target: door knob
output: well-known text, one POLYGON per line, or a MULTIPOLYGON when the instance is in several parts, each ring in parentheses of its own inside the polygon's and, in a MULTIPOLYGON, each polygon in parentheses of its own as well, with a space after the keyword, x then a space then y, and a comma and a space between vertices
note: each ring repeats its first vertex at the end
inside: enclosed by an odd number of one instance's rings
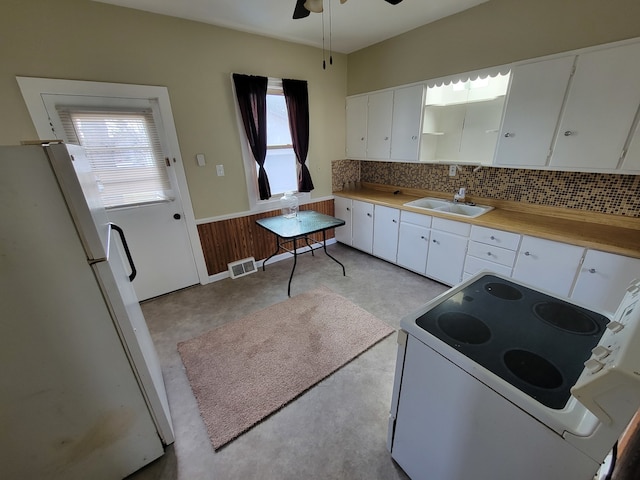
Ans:
POLYGON ((181 215, 177 213, 173 215, 173 217, 176 221, 177 220, 181 219, 181 215))

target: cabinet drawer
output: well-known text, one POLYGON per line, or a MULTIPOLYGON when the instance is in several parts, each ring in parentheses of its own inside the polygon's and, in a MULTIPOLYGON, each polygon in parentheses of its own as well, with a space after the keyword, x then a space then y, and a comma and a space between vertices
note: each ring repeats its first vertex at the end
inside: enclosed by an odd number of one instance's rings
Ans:
POLYGON ((499 264, 512 268, 516 257, 516 252, 508 249, 485 244, 470 240, 468 248, 468 255, 499 264))
POLYGON ((401 222, 405 222, 424 227, 431 227, 432 218, 431 216, 412 212, 405 211, 401 211, 401 216, 400 218, 401 222))
POLYGON ((511 267, 506 266, 482 259, 470 256, 467 256, 465 262, 464 273, 469 275, 473 275, 477 273, 482 270, 487 270, 509 277, 511 276, 511 267))
POLYGON ((445 219, 438 217, 433 217, 432 222, 432 228, 435 229, 463 236, 468 237, 472 225, 466 223, 445 219))
POLYGON ((519 245, 521 236, 517 234, 474 225, 471 229, 471 240, 512 250, 517 250, 519 245))

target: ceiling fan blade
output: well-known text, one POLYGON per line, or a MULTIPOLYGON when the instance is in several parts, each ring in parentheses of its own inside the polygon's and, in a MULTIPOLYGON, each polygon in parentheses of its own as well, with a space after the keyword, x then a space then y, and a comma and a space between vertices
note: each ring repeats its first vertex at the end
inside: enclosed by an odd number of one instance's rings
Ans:
POLYGON ((403 0, 384 0, 388 3, 393 4, 391 5, 396 5, 400 3, 403 0))
POLYGON ((293 15, 293 19, 297 19, 304 18, 310 15, 310 11, 305 8, 304 4, 306 0, 296 0, 296 3, 293 15))

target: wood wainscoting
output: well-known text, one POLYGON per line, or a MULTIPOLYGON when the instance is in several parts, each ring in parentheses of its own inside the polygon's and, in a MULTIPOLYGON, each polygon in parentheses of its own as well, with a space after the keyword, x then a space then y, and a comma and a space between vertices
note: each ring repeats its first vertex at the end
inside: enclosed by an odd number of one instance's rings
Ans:
MULTIPOLYGON (((209 276, 228 270, 228 263, 250 257, 255 257, 256 261, 265 259, 274 252, 276 243, 275 236, 255 223, 256 219, 280 215, 282 211, 278 210, 198 225, 198 231, 209 276)), ((299 206, 301 210, 312 210, 329 215, 334 216, 334 200, 327 200, 299 206)), ((322 241, 322 233, 309 236, 318 242, 322 241)), ((326 231, 326 239, 334 238, 334 229, 326 231)))

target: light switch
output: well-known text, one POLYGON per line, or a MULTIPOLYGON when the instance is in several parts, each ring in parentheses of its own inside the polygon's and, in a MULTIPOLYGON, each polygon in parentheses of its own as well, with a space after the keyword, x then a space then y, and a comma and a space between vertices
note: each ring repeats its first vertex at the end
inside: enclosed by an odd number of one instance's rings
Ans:
POLYGON ((219 176, 224 176, 224 168, 222 164, 218 165, 216 165, 216 169, 218 177, 219 176))
POLYGON ((202 167, 205 166, 205 158, 204 154, 198 154, 196 155, 197 163, 198 165, 202 167))

